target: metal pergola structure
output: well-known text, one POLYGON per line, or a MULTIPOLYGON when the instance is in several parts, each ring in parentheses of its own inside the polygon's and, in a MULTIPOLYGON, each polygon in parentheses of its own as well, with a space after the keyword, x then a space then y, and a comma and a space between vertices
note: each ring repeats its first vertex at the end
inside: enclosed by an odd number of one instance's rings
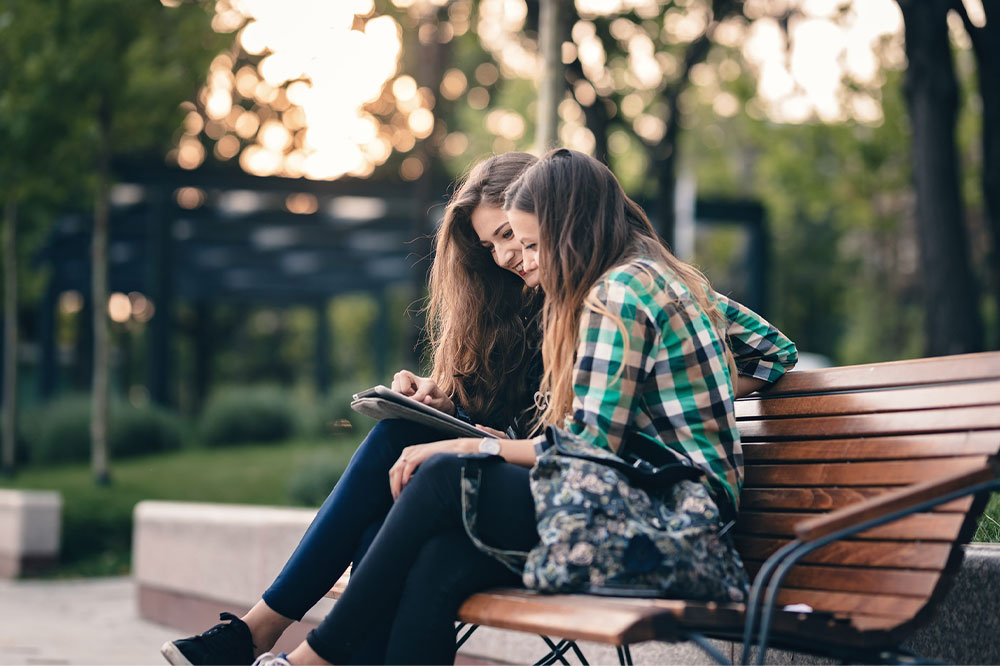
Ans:
MULTIPOLYGON (((149 323, 148 386, 153 401, 169 402, 173 305, 180 299, 192 305, 207 328, 195 336, 196 373, 206 373, 213 345, 208 328, 212 307, 220 303, 313 306, 316 310, 316 384, 323 393, 332 381, 329 363, 330 332, 325 309, 331 297, 348 292, 373 293, 379 301, 379 314, 372 340, 379 377, 385 374, 383 349, 387 338, 386 290, 395 285, 423 285, 430 238, 440 207, 421 199, 415 183, 347 179, 328 181, 253 176, 237 171, 207 168, 188 171, 149 163, 117 165, 109 233, 109 289, 113 292, 139 292, 153 301, 157 311, 149 323), (303 213, 290 213, 289 196, 306 201, 303 213)), ((51 276, 40 311, 40 393, 46 398, 54 392, 56 381, 55 314, 60 293, 73 289, 89 299, 91 215, 68 214, 61 217, 37 262, 50 268, 51 276)), ((203 395, 207 374, 196 378, 196 392, 203 395)), ((80 327, 86 347, 90 326, 80 327)))
MULTIPOLYGON (((139 292, 154 302, 157 313, 148 324, 148 389, 154 402, 169 403, 172 380, 171 336, 175 333, 173 306, 180 300, 193 306, 199 330, 194 333, 195 396, 205 397, 214 344, 211 326, 212 309, 223 302, 277 306, 307 306, 315 308, 315 381, 319 392, 326 392, 332 380, 330 361, 331 334, 326 309, 331 297, 352 291, 374 294, 380 307, 371 341, 378 377, 386 377, 385 356, 389 324, 386 290, 396 285, 411 285, 415 294, 424 287, 432 232, 443 209, 445 187, 434 188, 440 199, 428 201, 426 184, 349 179, 326 181, 252 176, 239 171, 205 167, 189 171, 153 163, 116 164, 117 184, 113 191, 109 238, 109 289, 113 292, 139 292), (289 197, 308 197, 308 213, 292 213, 289 197)), ((80 213, 61 216, 37 262, 50 268, 51 277, 40 307, 39 391, 45 399, 56 389, 55 316, 60 294, 73 289, 84 297, 84 314, 89 313, 91 215, 80 213)), ((746 281, 736 289, 746 306, 765 313, 768 234, 764 209, 758 202, 700 198, 693 202, 693 219, 699 226, 736 225, 748 232, 742 260, 746 281)), ((89 316, 81 316, 81 351, 90 345, 89 316)), ((81 352, 80 361, 86 364, 90 355, 81 352)))

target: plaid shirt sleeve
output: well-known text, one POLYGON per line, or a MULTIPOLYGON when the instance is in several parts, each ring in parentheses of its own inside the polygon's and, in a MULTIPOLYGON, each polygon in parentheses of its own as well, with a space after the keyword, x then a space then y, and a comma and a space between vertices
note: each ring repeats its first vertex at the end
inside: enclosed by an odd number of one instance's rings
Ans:
POLYGON ((718 307, 727 321, 726 337, 740 375, 752 377, 774 383, 797 363, 797 350, 795 344, 775 327, 745 306, 720 294, 715 293, 718 307))
POLYGON ((567 428, 597 446, 615 451, 619 450, 633 418, 635 401, 653 368, 656 358, 651 352, 659 339, 659 330, 638 295, 625 283, 614 281, 601 281, 592 292, 587 303, 599 303, 603 312, 588 304, 584 306, 579 329, 579 341, 574 369, 574 398, 571 416, 566 421, 567 428), (615 319, 622 321, 623 327, 619 326, 615 319))

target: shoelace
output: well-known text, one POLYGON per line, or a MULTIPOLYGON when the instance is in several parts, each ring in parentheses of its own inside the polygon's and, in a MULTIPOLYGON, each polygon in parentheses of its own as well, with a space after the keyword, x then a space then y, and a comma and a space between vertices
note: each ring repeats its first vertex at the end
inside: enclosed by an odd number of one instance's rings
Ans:
POLYGON ((220 620, 225 620, 230 621, 225 623, 221 622, 211 628, 203 634, 203 637, 207 637, 232 626, 232 621, 240 619, 235 615, 228 612, 222 612, 220 615, 220 620))

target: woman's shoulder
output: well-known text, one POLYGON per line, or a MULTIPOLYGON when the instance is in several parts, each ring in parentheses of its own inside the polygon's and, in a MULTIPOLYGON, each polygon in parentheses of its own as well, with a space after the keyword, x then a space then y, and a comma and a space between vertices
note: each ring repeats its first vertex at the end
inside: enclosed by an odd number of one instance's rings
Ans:
POLYGON ((673 272, 662 262, 650 257, 637 256, 609 269, 595 285, 596 290, 603 291, 624 289, 633 293, 641 299, 667 293, 673 299, 686 292, 683 283, 678 280, 673 272))

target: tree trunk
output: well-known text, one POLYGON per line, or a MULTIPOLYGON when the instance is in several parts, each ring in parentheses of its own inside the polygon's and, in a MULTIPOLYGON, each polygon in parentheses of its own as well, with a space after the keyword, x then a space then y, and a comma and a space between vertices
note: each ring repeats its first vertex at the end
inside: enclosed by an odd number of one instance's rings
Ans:
POLYGON ((92 473, 96 484, 103 485, 110 483, 107 436, 109 409, 109 345, 108 306, 108 259, 107 255, 110 209, 109 193, 110 185, 110 117, 108 113, 101 113, 97 169, 97 181, 93 232, 92 237, 91 275, 93 327, 93 360, 91 434, 91 455, 92 473))
MULTIPOLYGON (((590 104, 586 104, 577 99, 583 111, 586 126, 594 136, 595 144, 593 157, 609 166, 609 155, 608 138, 611 115, 615 112, 615 103, 608 97, 601 95, 594 90, 594 99, 590 104)), ((579 83, 584 82, 591 85, 583 71, 582 64, 577 56, 564 69, 565 78, 571 89, 579 83)), ((561 16, 563 34, 568 34, 571 26, 579 20, 579 15, 573 3, 569 3, 564 6, 561 16)))
MULTIPOLYGON (((411 272, 412 303, 425 299, 433 247, 432 242, 434 231, 427 212, 433 205, 442 190, 439 172, 441 168, 440 155, 440 145, 443 138, 442 124, 435 120, 435 129, 428 137, 418 142, 414 153, 421 161, 424 168, 412 191, 414 196, 413 215, 411 222, 412 250, 414 255, 425 260, 414 262, 411 272)), ((448 45, 442 44, 438 38, 440 23, 437 7, 428 3, 420 17, 418 35, 430 32, 431 38, 425 41, 417 39, 416 48, 418 55, 416 78, 419 86, 432 91, 436 98, 442 82, 448 45)), ((422 308, 413 308, 410 320, 412 324, 407 335, 412 353, 407 361, 413 367, 420 367, 421 360, 425 357, 425 316, 422 308)), ((389 351, 383 349, 376 352, 384 355, 389 351)))
POLYGON ((978 306, 978 288, 970 266, 963 202, 960 196, 955 131, 958 104, 957 83, 951 54, 947 23, 950 0, 898 0, 904 19, 905 48, 908 61, 905 83, 905 95, 911 119, 913 168, 916 199, 916 217, 925 309, 925 353, 934 356, 978 351, 982 349, 982 324, 978 306))
POLYGON ((666 109, 665 132, 658 144, 651 148, 652 166, 656 175, 657 229, 664 241, 672 247, 674 241, 676 176, 680 129, 680 96, 689 85, 691 69, 705 60, 711 48, 715 30, 721 22, 740 9, 742 3, 732 0, 715 0, 712 4, 712 19, 702 34, 689 44, 686 50, 683 67, 678 78, 664 89, 662 96, 666 109))
POLYGON ((558 108, 565 92, 565 70, 561 57, 561 46, 564 40, 564 23, 561 16, 563 10, 561 6, 563 0, 539 0, 539 48, 543 59, 537 104, 536 149, 541 154, 558 144, 558 108))
POLYGON ((1000 349, 1000 2, 985 2, 983 7, 987 22, 980 28, 972 24, 961 0, 953 0, 953 7, 960 15, 971 39, 977 64, 978 83, 982 102, 982 186, 984 201, 984 216, 990 239, 990 248, 987 254, 986 269, 988 283, 993 293, 995 322, 994 337, 988 344, 996 349, 1000 349))
POLYGON ((17 204, 12 200, 6 203, 4 214, 3 260, 4 264, 4 315, 3 376, 2 435, 2 469, 5 475, 13 476, 16 466, 17 401, 18 356, 17 351, 18 346, 17 257, 16 249, 17 229, 17 204))
POLYGON ((987 268, 994 299, 994 337, 990 346, 994 349, 1000 349, 1000 41, 999 35, 987 40, 990 57, 978 61, 979 81, 983 106, 982 119, 982 139, 983 160, 982 185, 985 207, 985 215, 991 239, 990 250, 987 254, 987 268))

